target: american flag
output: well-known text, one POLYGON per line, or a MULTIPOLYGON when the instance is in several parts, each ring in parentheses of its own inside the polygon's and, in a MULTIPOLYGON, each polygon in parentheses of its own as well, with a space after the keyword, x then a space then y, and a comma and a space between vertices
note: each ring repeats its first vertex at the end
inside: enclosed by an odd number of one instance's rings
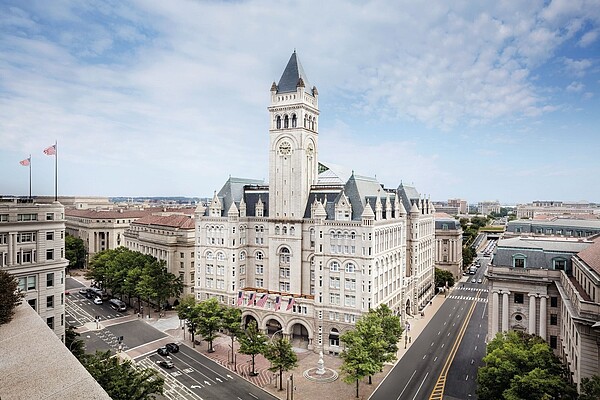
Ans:
POLYGON ((30 157, 26 159, 25 159, 21 161, 20 160, 20 165, 25 166, 29 166, 30 164, 31 157, 30 159, 30 157))
POLYGON ((264 307, 268 299, 268 295, 267 294, 263 294, 259 300, 257 301, 256 306, 260 307, 264 307))
POLYGON ((275 305, 275 311, 278 311, 280 309, 281 303, 281 296, 276 296, 275 305))
POLYGON ((286 312, 287 311, 291 310, 295 302, 295 300, 293 297, 288 300, 288 304, 286 308, 286 312))
POLYGON ((251 293, 249 297, 247 305, 254 305, 255 293, 251 293))
POLYGON ((237 302, 237 306, 241 306, 243 303, 243 292, 241 291, 238 292, 237 302))
POLYGON ((47 155, 56 155, 56 145, 53 145, 48 147, 42 152, 47 155))

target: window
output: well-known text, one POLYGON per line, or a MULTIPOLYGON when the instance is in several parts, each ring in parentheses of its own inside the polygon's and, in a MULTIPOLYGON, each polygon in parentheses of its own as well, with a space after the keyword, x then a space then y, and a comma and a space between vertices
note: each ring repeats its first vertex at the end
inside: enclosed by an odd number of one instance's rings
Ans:
POLYGON ((333 272, 339 272, 339 262, 335 261, 332 261, 330 265, 330 271, 333 272))
POLYGON ((50 329, 54 329, 54 317, 49 317, 45 320, 47 320, 47 324, 50 329))
POLYGON ((225 267, 222 265, 217 265, 217 275, 221 276, 225 275, 225 267))
POLYGON ((54 297, 52 294, 51 296, 47 296, 47 303, 46 307, 49 308, 53 308, 54 306, 54 297))
POLYGON ((46 232, 46 240, 49 241, 55 240, 54 239, 54 232, 46 232))
POLYGON ((345 279, 345 289, 348 290, 356 290, 356 280, 354 279, 345 279))
POLYGON ((219 289, 224 289, 225 287, 224 280, 222 279, 217 279, 216 284, 216 288, 219 289))
POLYGON ((206 278, 206 288, 213 288, 213 284, 214 280, 213 278, 206 278))
POLYGON ((355 264, 353 263, 347 263, 345 267, 345 272, 348 273, 354 273, 355 271, 355 264))
POLYGON ((355 296, 353 295, 346 295, 345 298, 345 306, 352 307, 353 307, 356 305, 355 296))
POLYGON ((54 285, 54 273, 47 273, 46 278, 47 281, 46 286, 49 287, 53 287, 54 285))
POLYGON ((525 258, 522 256, 518 257, 515 257, 513 260, 513 266, 516 268, 525 268, 526 264, 525 262, 525 258))
POLYGON ((558 307, 558 297, 554 296, 551 296, 550 299, 550 306, 553 307, 558 307))
POLYGON ((338 277, 330 277, 329 286, 330 288, 339 289, 340 287, 340 278, 338 277))
POLYGON ((558 325, 558 315, 556 314, 550 314, 550 325, 558 325))
POLYGON ((36 288, 36 276, 28 276, 27 279, 27 290, 35 290, 36 288))
POLYGON ((257 264, 256 267, 256 274, 263 274, 264 268, 262 264, 257 264))
POLYGON ((290 274, 290 268, 280 268, 280 277, 283 278, 288 278, 289 280, 290 274))
POLYGON ((264 258, 264 254, 260 251, 259 250, 256 254, 256 259, 259 260, 263 260, 264 258))
POLYGON ((180 252, 180 258, 184 258, 184 253, 182 252, 180 252))
POLYGON ((52 249, 47 249, 46 252, 46 260, 53 260, 54 258, 54 250, 52 249))
POLYGON ((37 221, 37 214, 18 214, 17 217, 17 221, 21 222, 22 221, 37 221))
POLYGON ((515 293, 514 296, 514 303, 519 304, 523 304, 524 302, 524 297, 523 293, 515 293))
POLYGON ((340 296, 341 295, 333 293, 335 294, 330 294, 330 303, 333 305, 339 305, 340 303, 340 296))
POLYGON ((550 346, 552 349, 556 349, 557 347, 557 336, 550 335, 550 346))
POLYGON ((555 270, 566 270, 566 260, 562 259, 557 259, 553 260, 555 270))
POLYGON ((290 292, 290 283, 288 282, 280 282, 280 285, 279 290, 283 292, 290 292))
POLYGON ((49 220, 54 220, 54 213, 46 213, 46 220, 51 221, 49 220))
POLYGON ((206 267, 206 274, 212 274, 214 273, 213 270, 214 272, 213 265, 211 264, 207 264, 206 267))
POLYGON ((8 222, 8 214, 0 214, 0 222, 8 222))
POLYGON ((262 288, 264 284, 264 280, 261 278, 256 278, 255 282, 256 284, 255 286, 258 288, 262 288))

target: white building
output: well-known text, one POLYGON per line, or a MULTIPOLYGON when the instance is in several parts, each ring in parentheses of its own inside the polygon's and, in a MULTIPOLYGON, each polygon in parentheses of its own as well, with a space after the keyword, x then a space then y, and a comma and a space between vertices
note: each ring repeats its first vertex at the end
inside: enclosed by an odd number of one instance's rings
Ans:
POLYGON ((30 199, 8 198, 0 200, 0 266, 18 279, 18 287, 25 295, 24 300, 36 311, 63 342, 65 329, 64 323, 65 269, 69 262, 65 258, 65 225, 64 208, 60 203, 42 204, 34 202, 30 199))
POLYGON ((269 182, 249 179, 230 178, 212 200, 205 211, 196 213, 197 263, 197 300, 216 297, 223 303, 241 306, 245 323, 255 320, 260 328, 270 334, 281 330, 296 346, 335 354, 340 351, 339 335, 351 328, 360 315, 384 303, 404 319, 420 311, 434 295, 434 207, 412 187, 386 188, 374 178, 352 175, 345 181, 318 161, 318 93, 316 87, 311 86, 294 51, 278 84, 272 83, 269 111, 269 182))
POLYGON ((478 213, 481 214, 488 215, 494 213, 495 213, 499 214, 501 210, 501 206, 499 202, 497 201, 484 201, 478 203, 478 213))

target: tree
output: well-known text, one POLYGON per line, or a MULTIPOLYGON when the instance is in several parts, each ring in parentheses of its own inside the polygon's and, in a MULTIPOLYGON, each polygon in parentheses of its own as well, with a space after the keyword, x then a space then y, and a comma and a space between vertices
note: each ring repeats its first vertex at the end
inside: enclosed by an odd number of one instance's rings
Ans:
POLYGON ((157 305, 158 312, 160 312, 162 306, 165 301, 172 297, 179 297, 183 291, 183 284, 181 278, 167 271, 165 260, 157 260, 155 259, 146 265, 142 272, 140 281, 136 288, 138 292, 146 297, 150 300, 155 300, 157 305))
POLYGON ((515 331, 500 333, 488 344, 487 353, 484 358, 485 366, 479 368, 477 380, 478 384, 477 394, 479 399, 484 400, 511 399, 524 398, 536 400, 557 399, 572 399, 575 394, 575 387, 567 381, 568 372, 543 339, 538 336, 531 335, 515 331))
POLYGON ((11 321, 14 315, 15 309, 21 302, 23 295, 18 289, 18 280, 5 270, 0 270, 0 325, 5 324, 11 321))
POLYGON ((435 268, 435 286, 438 287, 445 287, 446 285, 451 288, 454 284, 454 278, 453 274, 449 271, 443 270, 444 269, 435 268))
POLYGON ((251 321, 243 334, 239 336, 240 347, 239 352, 247 355, 251 355, 252 359, 252 369, 251 376, 256 376, 255 367, 255 355, 264 353, 266 349, 266 343, 268 339, 266 335, 258 330, 256 321, 251 321))
POLYGON ((590 378, 582 378, 580 385, 581 392, 579 400, 596 400, 600 398, 600 376, 595 375, 590 378))
POLYGON ((146 400, 155 399, 154 394, 163 394, 164 379, 159 376, 157 371, 151 368, 139 368, 134 366, 130 360, 121 361, 119 357, 111 357, 111 351, 102 352, 98 350, 95 354, 86 355, 83 360, 83 364, 88 371, 113 400, 146 400))
POLYGON ((264 352, 264 356, 271 362, 271 366, 268 371, 274 372, 279 371, 279 390, 283 390, 282 385, 282 377, 284 371, 288 371, 294 368, 298 365, 298 360, 296 355, 292 348, 291 343, 285 338, 281 337, 268 343, 264 352))
POLYGON ((85 266, 86 252, 83 240, 75 236, 67 234, 65 237, 65 258, 69 260, 68 269, 78 268, 82 268, 85 266))
POLYGON ((197 304, 194 295, 186 295, 175 308, 178 314, 179 319, 184 321, 185 326, 190 334, 191 340, 194 348, 195 346, 195 334, 196 326, 194 322, 199 316, 199 311, 195 304, 197 304))
POLYGON ((231 339, 231 362, 234 363, 234 344, 235 338, 239 336, 242 332, 241 323, 241 309, 234 307, 224 307, 222 314, 222 326, 227 332, 231 339))
POLYGON ((65 345, 71 352, 75 357, 81 361, 85 355, 85 345, 83 341, 77 338, 81 335, 75 330, 75 327, 71 325, 67 325, 65 332, 65 345))
POLYGON ((212 345, 218 331, 222 325, 223 308, 219 303, 217 299, 213 297, 196 305, 195 307, 198 311, 197 315, 192 316, 192 321, 196 327, 196 332, 202 335, 203 339, 207 341, 208 345, 208 353, 214 352, 212 345))
POLYGON ((364 334, 355 328, 343 334, 339 339, 345 344, 345 348, 340 355, 343 360, 341 370, 344 375, 343 380, 347 383, 356 383, 356 398, 359 398, 359 381, 365 377, 370 376, 378 372, 381 368, 381 363, 376 360, 373 356, 373 347, 377 346, 381 347, 380 351, 383 351, 384 344, 380 342, 373 343, 369 343, 364 334))

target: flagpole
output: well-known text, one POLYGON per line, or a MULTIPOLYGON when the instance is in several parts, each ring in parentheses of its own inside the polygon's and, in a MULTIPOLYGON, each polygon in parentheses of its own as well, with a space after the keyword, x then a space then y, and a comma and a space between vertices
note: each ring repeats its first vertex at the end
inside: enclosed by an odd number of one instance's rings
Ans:
POLYGON ((57 146, 57 142, 55 139, 55 203, 57 200, 57 163, 58 153, 57 146))
POLYGON ((31 160, 31 153, 29 156, 29 197, 30 201, 32 197, 32 177, 31 160))

